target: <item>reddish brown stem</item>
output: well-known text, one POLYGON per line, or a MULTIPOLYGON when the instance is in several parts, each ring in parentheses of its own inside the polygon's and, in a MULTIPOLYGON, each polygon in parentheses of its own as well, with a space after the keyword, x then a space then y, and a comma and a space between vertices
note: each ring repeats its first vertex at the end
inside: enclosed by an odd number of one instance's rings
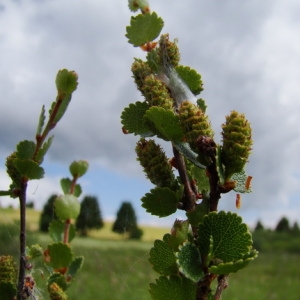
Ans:
POLYGON ((219 300, 221 299, 221 295, 224 289, 227 288, 228 284, 227 280, 228 274, 227 276, 225 275, 220 275, 218 278, 218 284, 215 295, 214 296, 214 300, 219 300))
POLYGON ((69 231, 71 223, 71 219, 67 219, 65 222, 64 236, 63 243, 67 244, 69 241, 69 231))
POLYGON ((185 162, 183 157, 177 149, 176 149, 173 144, 173 151, 176 164, 182 183, 184 186, 184 190, 183 205, 182 209, 186 211, 191 211, 195 206, 195 204, 197 200, 196 195, 193 190, 191 184, 190 180, 187 173, 186 168, 185 162))
POLYGON ((22 294, 23 288, 26 269, 27 260, 26 257, 26 198, 27 184, 27 180, 26 178, 22 178, 21 182, 20 195, 19 193, 20 211, 20 250, 19 271, 18 281, 17 292, 17 298, 18 300, 22 300, 23 299, 22 294))

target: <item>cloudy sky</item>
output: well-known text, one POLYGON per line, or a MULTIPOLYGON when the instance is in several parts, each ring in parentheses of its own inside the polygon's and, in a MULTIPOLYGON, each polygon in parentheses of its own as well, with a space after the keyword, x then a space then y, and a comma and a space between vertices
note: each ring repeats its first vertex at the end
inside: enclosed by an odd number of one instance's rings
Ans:
MULTIPOLYGON (((58 70, 64 68, 77 71, 79 78, 79 85, 66 114, 53 133, 55 137, 44 164, 46 175, 43 180, 30 182, 27 199, 35 202, 37 208, 41 208, 48 197, 53 193, 60 193, 59 179, 68 176, 68 166, 73 160, 86 159, 91 164, 88 173, 80 181, 85 195, 94 195, 98 197, 105 219, 113 218, 122 201, 127 200, 132 202, 137 213, 139 221, 145 223, 171 225, 175 215, 165 220, 147 214, 140 206, 140 198, 153 187, 145 178, 135 156, 134 150, 137 137, 122 134, 119 114, 130 103, 142 99, 132 80, 130 69, 134 57, 144 58, 145 53, 127 43, 125 36, 125 27, 129 24, 131 13, 128 8, 126 0, 26 0, 0 0, 0 96, 0 190, 6 190, 9 184, 4 167, 5 159, 22 139, 34 139, 38 116, 43 103, 48 109, 55 97, 54 79, 58 70)), ((169 33, 171 39, 178 38, 181 54, 181 63, 192 67, 202 74, 205 89, 201 96, 206 99, 210 118, 218 143, 221 125, 229 112, 234 109, 245 114, 252 125, 254 145, 247 173, 253 176, 253 193, 242 197, 242 208, 238 211, 235 207, 235 192, 221 199, 220 209, 237 211, 248 225, 254 225, 259 218, 265 225, 274 226, 282 215, 287 216, 291 222, 300 221, 300 100, 300 44, 299 40, 300 24, 299 14, 300 5, 298 0, 235 1, 197 0, 151 0, 151 8, 166 21, 162 33, 169 33)), ((6 198, 0 198, 1 206, 10 203, 6 198)))

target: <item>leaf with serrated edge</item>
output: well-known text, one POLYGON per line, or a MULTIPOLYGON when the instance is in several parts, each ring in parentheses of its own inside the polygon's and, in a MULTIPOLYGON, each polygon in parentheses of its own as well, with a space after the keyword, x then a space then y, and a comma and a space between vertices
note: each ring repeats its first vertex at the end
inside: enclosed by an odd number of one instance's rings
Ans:
POLYGON ((64 292, 67 289, 70 284, 70 283, 66 281, 66 277, 59 273, 55 272, 56 273, 51 274, 48 279, 47 282, 48 286, 52 284, 52 283, 56 283, 64 292))
POLYGON ((176 263, 176 259, 174 253, 172 249, 166 242, 159 240, 155 240, 153 249, 151 247, 149 261, 152 265, 153 269, 157 272, 163 275, 177 274, 178 270, 176 263))
POLYGON ((156 283, 151 283, 149 292, 150 292, 152 299, 157 300, 194 300, 196 297, 196 284, 192 281, 184 277, 180 277, 175 275, 171 275, 170 278, 163 276, 159 277, 159 279, 156 279, 156 283))
POLYGON ((147 110, 145 117, 149 120, 154 124, 156 129, 168 140, 173 141, 182 141, 184 136, 182 127, 179 120, 178 116, 172 111, 167 110, 161 107, 152 106, 149 110, 147 110))
POLYGON ((179 201, 175 192, 174 192, 170 189, 166 187, 162 188, 161 187, 157 187, 155 188, 150 190, 150 193, 146 193, 144 197, 140 200, 144 203, 142 205, 146 210, 146 211, 152 214, 157 216, 162 217, 168 216, 172 214, 177 210, 177 206, 179 201))
POLYGON ((16 157, 19 159, 23 160, 32 159, 35 149, 36 146, 34 142, 33 141, 25 140, 20 142, 19 142, 16 148, 17 149, 16 153, 16 157))
POLYGON ((13 162, 15 166, 21 175, 25 177, 30 180, 43 178, 44 174, 44 169, 37 164, 37 163, 33 161, 28 159, 24 160, 19 159, 15 159, 13 162))
POLYGON ((54 136, 52 136, 43 144, 42 148, 40 148, 35 157, 35 160, 41 163, 42 162, 44 157, 51 145, 53 140, 54 136))
POLYGON ((196 95, 200 93, 203 89, 202 87, 202 83, 200 74, 195 71, 197 70, 192 69, 189 67, 180 65, 180 66, 175 67, 176 71, 180 77, 187 85, 193 94, 196 95))
POLYGON ((199 281, 203 275, 202 267, 201 262, 200 253, 196 246, 190 242, 186 242, 181 246, 179 248, 179 252, 176 253, 177 260, 176 261, 180 271, 182 273, 188 278, 195 282, 199 281))
POLYGON ((215 274, 221 275, 222 274, 226 274, 235 273, 240 270, 244 268, 253 260, 258 256, 258 252, 256 250, 252 250, 252 251, 246 254, 243 259, 239 259, 239 260, 233 262, 221 263, 217 265, 213 265, 209 268, 209 272, 215 274))
MULTIPOLYGON (((65 222, 58 220, 54 220, 50 223, 49 228, 49 234, 53 241, 55 242, 59 242, 63 241, 64 232, 65 228, 65 222)), ((76 230, 74 225, 72 223, 69 228, 69 236, 68 234, 69 239, 68 241, 69 243, 75 238, 76 234, 76 230)))
POLYGON ((74 277, 78 271, 82 268, 83 264, 84 258, 83 256, 79 256, 75 258, 71 263, 69 267, 67 275, 68 275, 72 277, 74 277))
POLYGON ((131 18, 130 26, 126 26, 126 37, 128 38, 128 42, 136 46, 140 46, 148 42, 152 41, 159 36, 164 24, 162 19, 154 12, 150 13, 140 14, 137 16, 131 18))
POLYGON ((211 236, 213 240, 213 252, 212 254, 214 259, 221 260, 225 263, 241 259, 245 254, 249 252, 252 246, 252 238, 246 224, 242 223, 241 217, 234 213, 221 211, 220 213, 212 212, 205 216, 199 226, 199 234, 198 238, 199 248, 202 255, 207 256, 209 251, 211 236))
POLYGON ((128 132, 129 133, 134 133, 134 135, 144 135, 149 133, 150 131, 144 119, 144 116, 147 110, 149 109, 149 105, 145 102, 139 102, 139 101, 133 104, 132 102, 128 107, 124 109, 121 115, 121 121, 124 127, 128 132))
POLYGON ((71 184, 71 180, 68 178, 63 178, 60 180, 60 184, 62 189, 64 193, 65 194, 69 194, 70 192, 71 184))
POLYGON ((50 258, 50 262, 48 263, 52 268, 57 269, 69 266, 73 259, 73 253, 69 245, 59 242, 60 243, 55 243, 48 245, 48 254, 50 258))

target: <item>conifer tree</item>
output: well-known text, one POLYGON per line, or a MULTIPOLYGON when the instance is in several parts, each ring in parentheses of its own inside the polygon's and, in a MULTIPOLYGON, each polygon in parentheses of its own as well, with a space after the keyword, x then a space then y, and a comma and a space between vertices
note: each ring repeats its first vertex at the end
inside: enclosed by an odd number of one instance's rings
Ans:
POLYGON ((48 229, 49 225, 53 220, 58 219, 55 213, 54 206, 54 202, 57 197, 58 196, 54 194, 52 195, 51 195, 45 204, 40 218, 39 226, 39 230, 43 232, 48 232, 48 229))
POLYGON ((103 221, 101 212, 97 198, 92 196, 85 196, 82 202, 81 201, 81 206, 80 213, 76 221, 76 226, 77 230, 79 230, 80 235, 85 236, 89 235, 88 234, 88 230, 93 229, 98 229, 102 228, 104 224, 103 221))
POLYGON ((141 229, 138 228, 137 223, 137 218, 133 207, 130 202, 122 202, 120 208, 117 213, 117 216, 112 228, 112 231, 121 234, 127 234, 129 238, 136 239, 140 239, 143 233, 141 229))
POLYGON ((289 221, 286 217, 282 217, 279 221, 275 228, 275 231, 280 232, 289 232, 290 230, 289 221))

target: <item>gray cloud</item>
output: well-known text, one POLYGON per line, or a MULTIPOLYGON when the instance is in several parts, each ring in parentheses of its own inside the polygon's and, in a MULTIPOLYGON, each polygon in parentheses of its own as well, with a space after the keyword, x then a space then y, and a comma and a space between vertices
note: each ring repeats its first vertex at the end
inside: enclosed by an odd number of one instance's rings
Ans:
MULTIPOLYGON (((55 140, 48 156, 53 160, 64 161, 70 157, 70 149, 74 158, 83 158, 117 172, 140 176, 141 170, 135 159, 134 148, 137 137, 125 135, 121 132, 120 116, 122 109, 131 102, 142 100, 131 79, 130 67, 134 56, 144 57, 144 53, 128 44, 124 35, 130 16, 126 1, 89 1, 33 1, 3 2, 0 11, 0 47, 2 68, 0 72, 1 98, 0 138, 2 151, 10 151, 22 137, 33 139, 38 115, 43 103, 48 109, 55 96, 54 78, 57 70, 65 67, 76 70, 79 75, 79 85, 65 117, 54 132, 55 140), (7 126, 13 120, 14 126, 7 126)), ((295 14, 299 4, 295 1, 259 1, 243 2, 229 1, 225 3, 218 1, 153 1, 152 7, 165 21, 163 32, 169 32, 172 38, 178 38, 181 51, 182 63, 198 70, 202 75, 205 89, 202 95, 207 101, 208 110, 218 142, 224 116, 234 109, 246 114, 253 127, 254 146, 248 170, 253 177, 253 194, 244 201, 244 209, 249 210, 254 206, 261 212, 276 211, 277 204, 288 210, 291 194, 300 195, 298 166, 300 162, 299 149, 300 145, 299 130, 300 105, 299 99, 299 54, 298 37, 300 22, 295 14)))

